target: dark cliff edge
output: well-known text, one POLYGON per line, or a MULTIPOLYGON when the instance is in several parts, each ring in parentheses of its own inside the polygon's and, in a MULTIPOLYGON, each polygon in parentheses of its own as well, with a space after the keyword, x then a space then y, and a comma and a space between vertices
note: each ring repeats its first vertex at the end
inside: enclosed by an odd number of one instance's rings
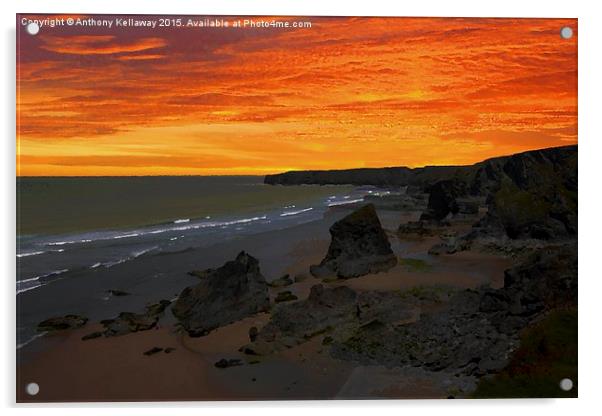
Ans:
POLYGON ((428 166, 419 168, 397 167, 373 168, 364 168, 340 170, 293 171, 265 176, 264 183, 272 185, 296 185, 307 184, 330 185, 369 185, 385 187, 416 186, 422 188, 427 188, 442 180, 456 180, 467 184, 472 188, 471 193, 477 194, 482 192, 480 188, 510 159, 533 159, 538 160, 545 159, 553 161, 573 156, 577 154, 577 145, 564 146, 542 149, 488 159, 472 165, 458 166, 428 166))

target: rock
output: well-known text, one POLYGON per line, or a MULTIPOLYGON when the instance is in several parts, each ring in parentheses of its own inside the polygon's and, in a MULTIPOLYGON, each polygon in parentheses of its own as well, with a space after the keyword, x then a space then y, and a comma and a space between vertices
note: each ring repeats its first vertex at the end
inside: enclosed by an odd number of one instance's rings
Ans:
POLYGON ((153 347, 153 348, 144 352, 143 354, 147 356, 153 355, 162 351, 163 351, 163 348, 157 347, 153 347))
POLYGON ((125 335, 134 332, 149 330, 156 327, 162 313, 171 302, 167 300, 161 300, 160 302, 153 304, 147 306, 144 313, 121 312, 116 318, 103 320, 101 323, 105 328, 103 334, 107 337, 125 335))
POLYGON ((276 304, 277 303, 286 302, 296 300, 299 298, 290 292, 292 291, 284 291, 279 293, 278 294, 275 299, 276 304))
POLYGON ((558 148, 546 149, 514 155, 496 163, 491 162, 485 163, 483 169, 488 169, 489 178, 486 182, 488 211, 484 218, 474 226, 479 232, 473 236, 478 237, 482 235, 497 235, 506 236, 512 239, 525 239, 552 240, 574 238, 577 234, 577 145, 558 148))
POLYGON ((281 277, 267 284, 271 287, 277 288, 291 285, 295 282, 290 278, 289 274, 286 274, 281 277))
POLYGON ((113 296, 118 297, 127 296, 132 295, 129 293, 124 291, 111 289, 106 292, 113 296))
POLYGON ((99 331, 97 331, 86 335, 81 338, 83 341, 93 339, 98 338, 103 336, 103 332, 99 331))
POLYGON ((302 282, 308 279, 310 277, 306 274, 302 273, 298 274, 297 273, 294 277, 294 282, 297 283, 302 282))
POLYGON ((548 310, 559 307, 576 306, 578 289, 578 257, 577 242, 572 243, 560 246, 555 246, 542 249, 532 254, 521 264, 505 271, 504 275, 504 292, 508 298, 512 300, 512 315, 527 315, 543 310, 548 310))
POLYGON ((169 347, 164 349, 164 353, 169 354, 173 352, 174 350, 175 352, 175 348, 171 347, 169 347))
POLYGON ((146 306, 146 314, 149 315, 154 316, 159 315, 164 312, 166 308, 170 305, 171 305, 171 301, 163 299, 164 300, 161 300, 157 303, 151 304, 146 306))
POLYGON ((398 229, 398 234, 402 235, 406 235, 427 236, 435 235, 436 231, 427 221, 411 221, 400 225, 398 229))
POLYGON ((195 270, 188 272, 188 275, 199 278, 200 279, 204 279, 208 277, 214 270, 212 269, 208 269, 204 270, 195 270))
POLYGON ((267 283, 261 273, 257 259, 242 251, 233 261, 229 261, 219 268, 211 271, 198 285, 185 288, 172 308, 172 312, 189 335, 194 337, 206 335, 212 330, 260 312, 269 311, 270 305, 267 283))
POLYGON ((376 364, 391 367, 415 366, 435 371, 445 371, 454 374, 480 377, 486 374, 494 373, 505 367, 511 354, 518 345, 520 331, 536 319, 543 312, 554 308, 575 306, 577 299, 577 248, 575 244, 549 247, 529 256, 522 264, 506 270, 504 287, 500 289, 482 288, 475 290, 469 289, 454 294, 444 308, 423 316, 417 322, 401 325, 382 324, 361 326, 344 340, 335 339, 330 353, 336 358, 350 360, 372 365, 376 364))
POLYGON ((79 315, 70 314, 60 317, 55 317, 47 319, 39 323, 36 329, 41 332, 63 330, 80 328, 86 324, 88 320, 88 318, 79 315))
POLYGON ((257 327, 254 326, 249 329, 249 338, 251 342, 254 342, 256 339, 258 334, 258 330, 257 327))
POLYGON ((244 353, 256 355, 266 355, 278 350, 288 348, 301 344, 318 335, 341 332, 377 321, 391 322, 409 318, 414 312, 398 294, 383 292, 357 292, 345 286, 330 288, 325 288, 321 285, 315 285, 311 289, 307 299, 291 303, 283 303, 276 306, 272 312, 270 321, 261 329, 252 343, 241 348, 244 353))
POLYGON ((311 266, 310 270, 311 274, 318 278, 323 278, 335 275, 341 278, 350 278, 389 270, 397 264, 397 259, 392 250, 387 236, 382 228, 373 204, 368 204, 338 221, 330 227, 331 242, 326 256, 319 265, 311 266))
POLYGON ((241 360, 239 359, 224 359, 224 358, 217 361, 214 365, 215 367, 220 368, 226 368, 234 366, 239 366, 243 364, 241 360))
POLYGON ((454 180, 443 180, 434 184, 430 189, 429 199, 428 201, 427 210, 421 215, 420 220, 432 220, 439 221, 443 220, 449 216, 457 214, 460 210, 457 200, 457 198, 465 193, 461 182, 454 180))

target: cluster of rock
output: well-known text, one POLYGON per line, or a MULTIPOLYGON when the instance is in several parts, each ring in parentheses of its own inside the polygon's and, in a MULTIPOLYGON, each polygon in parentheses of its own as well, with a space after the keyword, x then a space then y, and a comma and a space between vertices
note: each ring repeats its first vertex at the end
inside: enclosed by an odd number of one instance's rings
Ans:
POLYGON ((422 317, 414 323, 402 325, 386 324, 380 322, 376 325, 361 327, 348 339, 332 343, 331 354, 336 358, 389 366, 415 366, 437 371, 443 370, 457 374, 480 376, 497 371, 505 367, 519 340, 518 333, 540 314, 552 308, 575 305, 577 297, 577 251, 574 245, 549 248, 535 253, 522 264, 505 272, 505 286, 500 289, 483 288, 476 290, 467 290, 457 293, 442 310, 422 317))
POLYGON ((208 269, 198 285, 185 288, 181 293, 172 308, 172 312, 189 335, 194 337, 202 336, 219 327, 236 321, 260 312, 269 311, 270 303, 267 283, 260 271, 258 260, 246 253, 242 252, 237 255, 235 260, 227 262, 218 269, 208 269))
POLYGON ((415 308, 408 305, 401 296, 392 292, 357 292, 345 286, 326 288, 322 285, 313 285, 307 299, 297 302, 277 305, 272 312, 270 320, 264 327, 250 335, 251 343, 240 349, 247 354, 262 355, 301 344, 316 336, 328 333, 332 337, 335 333, 338 338, 360 327, 377 322, 395 322, 411 319, 415 314, 415 308))
MULTIPOLYGON (((145 312, 141 313, 121 312, 116 318, 103 320, 100 322, 105 328, 100 335, 107 337, 126 335, 130 333, 147 330, 155 328, 161 316, 165 310, 171 303, 169 300, 162 300, 157 303, 149 305, 145 308, 145 312)), ((89 339, 94 337, 95 333, 86 336, 85 338, 89 339)))
POLYGON ((367 204, 333 224, 330 229, 331 241, 327 254, 320 264, 311 266, 310 271, 313 276, 320 278, 332 277, 351 278, 389 270, 397 264, 397 259, 391 248, 390 243, 377 215, 373 204, 367 204))
POLYGON ((53 317, 45 320, 41 322, 37 325, 37 330, 41 332, 46 332, 73 329, 79 328, 83 326, 88 322, 88 318, 80 315, 68 314, 68 315, 57 317, 53 317))

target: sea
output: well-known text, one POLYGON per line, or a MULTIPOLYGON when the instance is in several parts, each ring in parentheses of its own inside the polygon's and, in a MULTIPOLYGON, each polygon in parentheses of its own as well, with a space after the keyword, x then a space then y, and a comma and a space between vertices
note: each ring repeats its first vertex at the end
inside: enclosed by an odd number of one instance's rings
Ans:
POLYGON ((180 176, 171 177, 21 177, 17 179, 17 255, 16 297, 21 296, 29 291, 44 291, 49 285, 71 273, 88 269, 103 268, 107 269, 145 255, 163 252, 174 252, 192 247, 202 247, 246 235, 288 227, 320 219, 330 207, 361 202, 366 195, 378 191, 372 187, 302 185, 294 186, 265 185, 263 176, 180 176))

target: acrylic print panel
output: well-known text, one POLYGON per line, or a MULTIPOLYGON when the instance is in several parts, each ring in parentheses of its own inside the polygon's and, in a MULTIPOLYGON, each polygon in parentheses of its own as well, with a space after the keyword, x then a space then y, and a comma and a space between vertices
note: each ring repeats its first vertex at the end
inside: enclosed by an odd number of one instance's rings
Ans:
POLYGON ((17 31, 17 401, 101 401, 543 397, 577 397, 577 19, 535 19, 53 15, 17 15, 17 31))

